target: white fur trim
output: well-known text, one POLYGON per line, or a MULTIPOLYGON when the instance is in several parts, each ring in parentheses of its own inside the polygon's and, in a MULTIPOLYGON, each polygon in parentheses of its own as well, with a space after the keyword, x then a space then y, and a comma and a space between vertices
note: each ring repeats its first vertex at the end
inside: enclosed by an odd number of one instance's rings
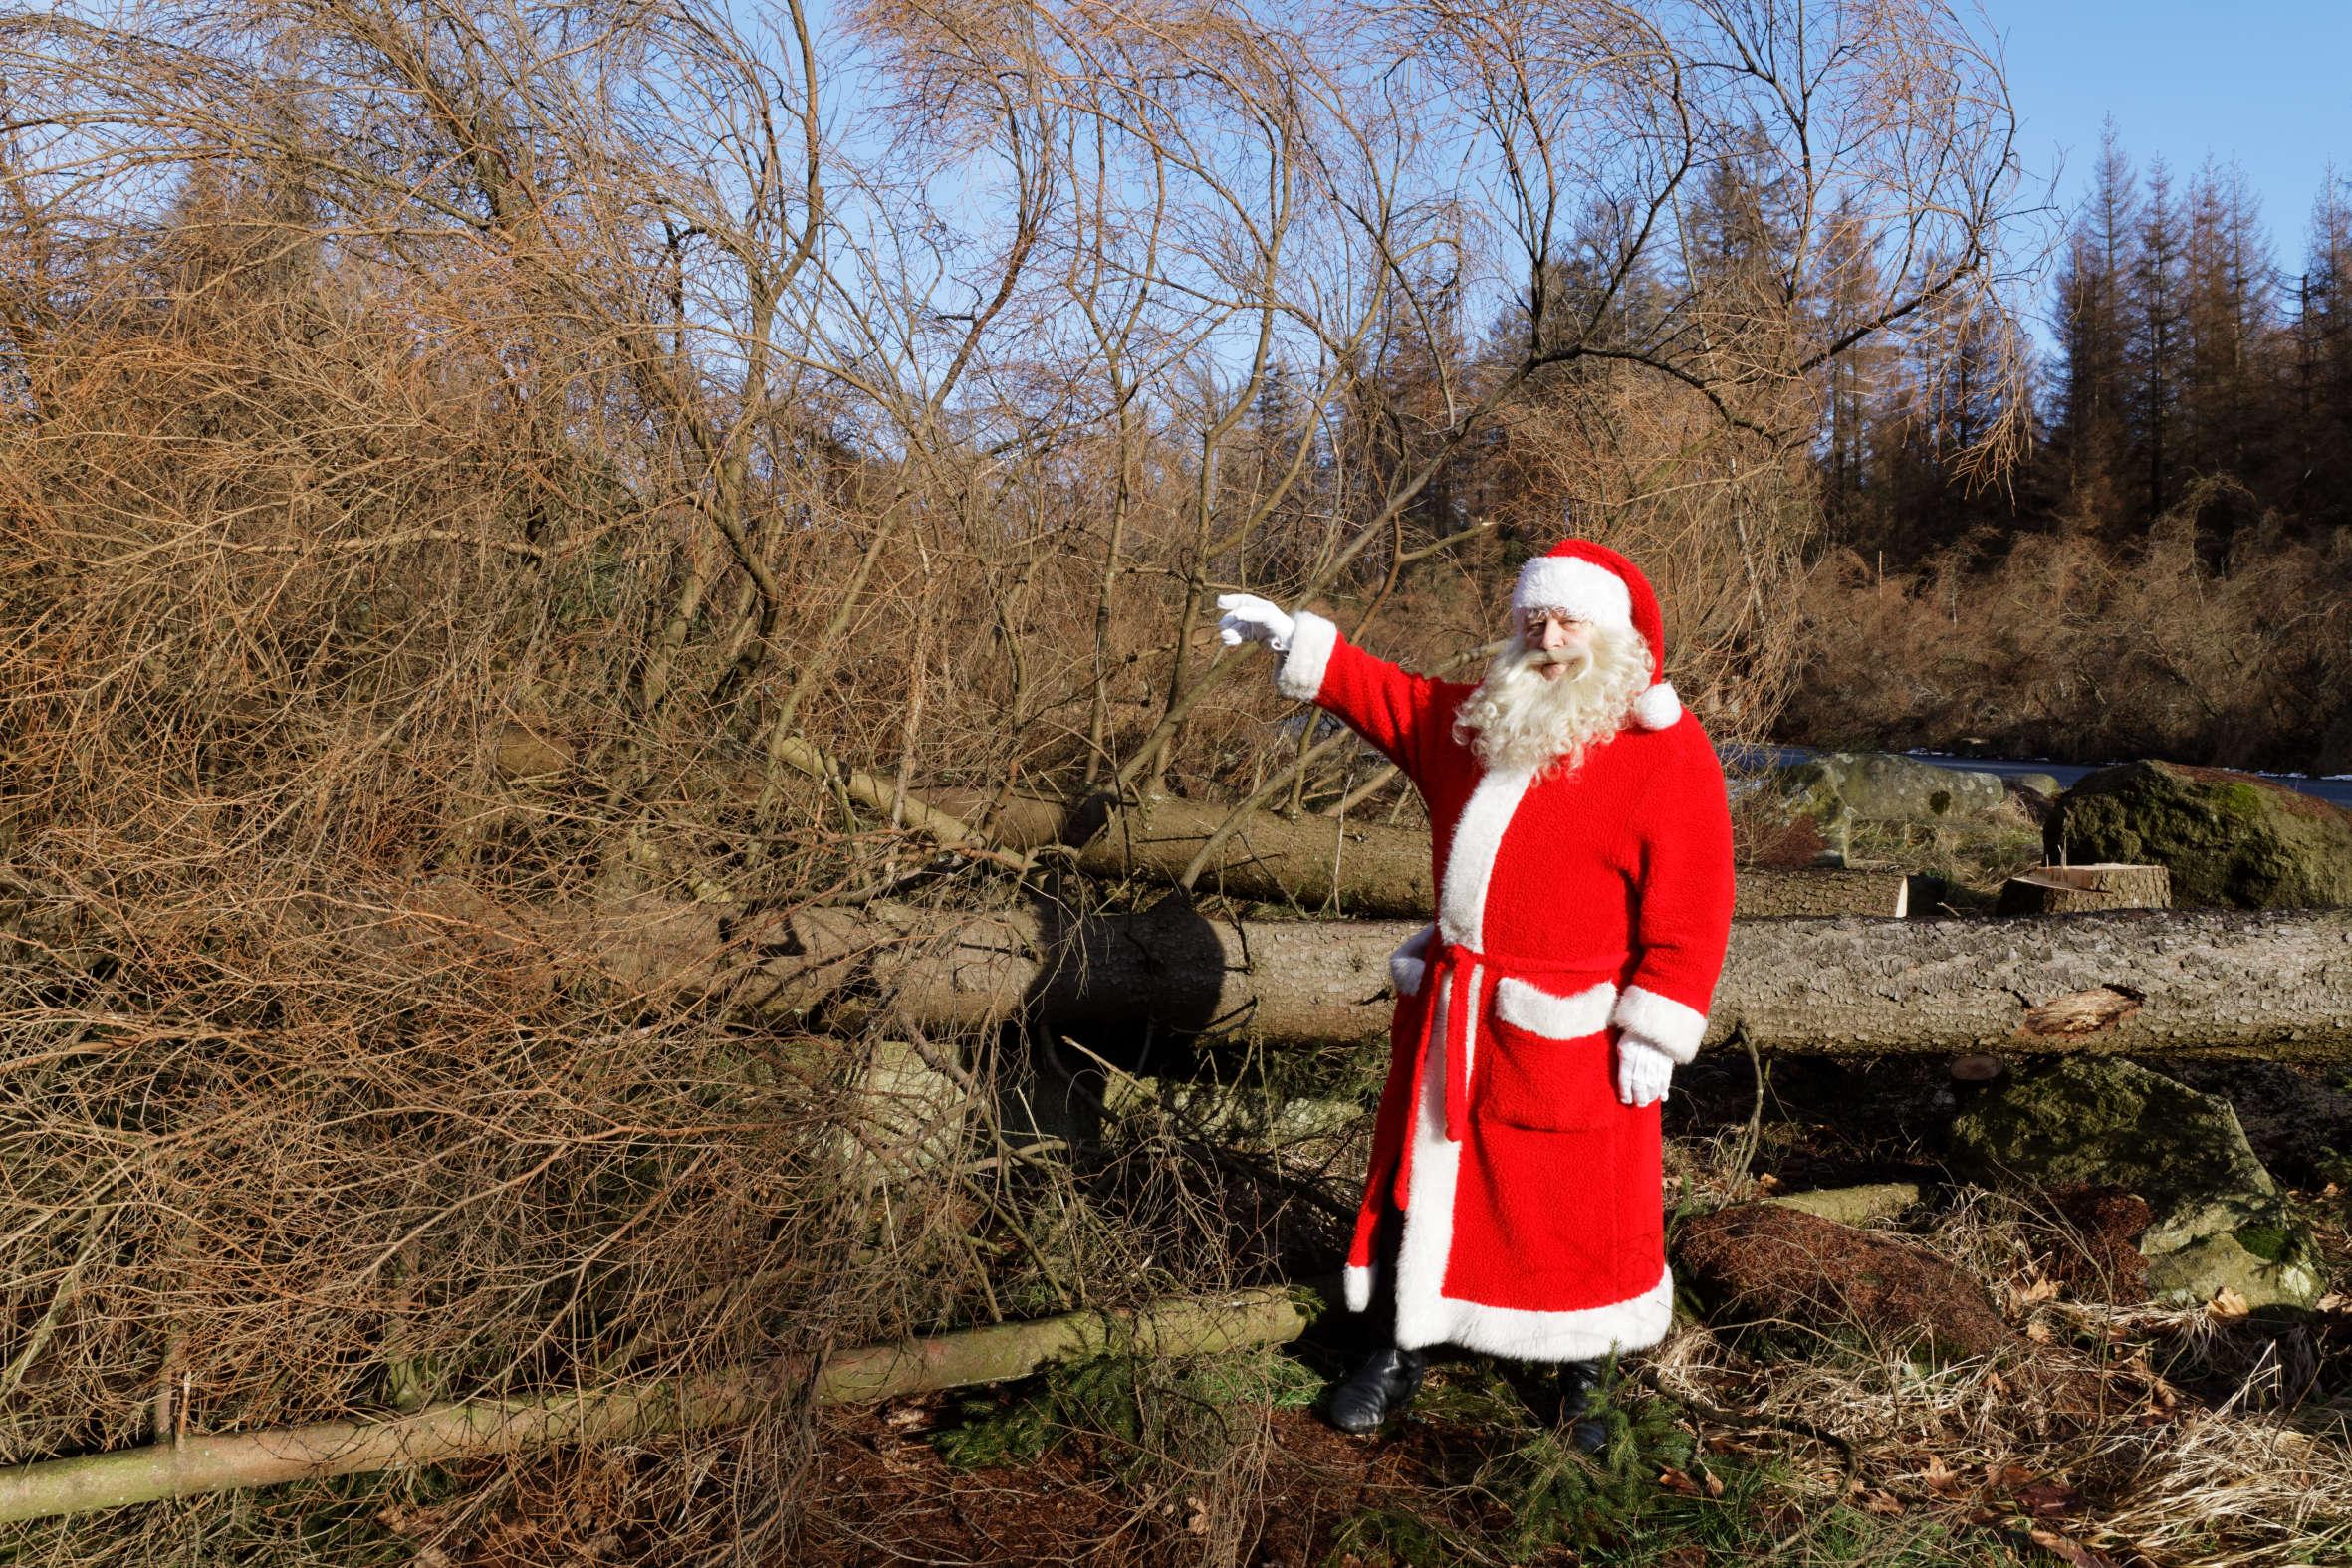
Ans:
POLYGON ((1531 769, 1483 772, 1457 822, 1448 857, 1445 879, 1439 891, 1437 927, 1447 942, 1475 949, 1483 948, 1483 913, 1491 877, 1506 833, 1534 777, 1531 769))
POLYGON ((1343 1289, 1345 1305, 1350 1312, 1361 1313, 1367 1311, 1371 1303, 1375 1271, 1373 1267, 1349 1265, 1343 1272, 1343 1289))
POLYGON ((1647 688, 1634 702, 1631 712, 1635 722, 1645 729, 1654 731, 1667 729, 1680 721, 1683 711, 1678 695, 1670 683, 1660 681, 1647 688))
POLYGON ((1694 1060, 1706 1029, 1706 1014, 1670 999, 1637 986, 1628 988, 1616 1003, 1611 1021, 1629 1034, 1637 1035, 1681 1065, 1694 1060))
POLYGON ((1288 647, 1276 669, 1275 682, 1279 694, 1295 700, 1312 701, 1318 697, 1329 659, 1336 646, 1339 634, 1334 622, 1303 609, 1296 614, 1288 647))
POLYGON ((1625 580, 1612 570, 1580 558, 1547 556, 1529 560, 1521 569, 1511 601, 1515 619, 1530 608, 1557 609, 1595 624, 1631 629, 1631 595, 1625 580))
POLYGON ((1588 1360, 1658 1344, 1672 1325, 1672 1271, 1664 1269, 1657 1284, 1638 1296, 1599 1307, 1553 1312, 1499 1307, 1444 1296, 1442 1287, 1451 1245, 1461 1147, 1444 1138, 1445 1038, 1442 1009, 1451 997, 1439 997, 1440 1013, 1423 1074, 1415 1123, 1409 1198, 1396 1268, 1396 1344, 1409 1349, 1449 1343, 1485 1353, 1540 1361, 1588 1360))
POLYGON ((1583 1038, 1607 1028, 1617 993, 1614 984, 1604 981, 1565 997, 1551 994, 1522 980, 1506 977, 1497 982, 1495 1011, 1500 1019, 1548 1038, 1566 1040, 1583 1038))
POLYGON ((1391 953, 1388 962, 1393 987, 1399 997, 1418 996, 1425 979, 1428 949, 1437 929, 1433 923, 1423 927, 1391 953))

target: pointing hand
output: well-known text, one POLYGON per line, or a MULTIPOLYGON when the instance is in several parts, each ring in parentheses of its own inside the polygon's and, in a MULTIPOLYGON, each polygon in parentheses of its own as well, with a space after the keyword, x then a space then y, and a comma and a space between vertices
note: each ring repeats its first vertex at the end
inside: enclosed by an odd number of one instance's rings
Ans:
POLYGON ((1264 643, 1278 653, 1286 652, 1294 626, 1294 618, 1270 601, 1250 594, 1227 594, 1217 598, 1217 607, 1224 612, 1220 620, 1220 639, 1226 646, 1238 646, 1245 640, 1264 643))

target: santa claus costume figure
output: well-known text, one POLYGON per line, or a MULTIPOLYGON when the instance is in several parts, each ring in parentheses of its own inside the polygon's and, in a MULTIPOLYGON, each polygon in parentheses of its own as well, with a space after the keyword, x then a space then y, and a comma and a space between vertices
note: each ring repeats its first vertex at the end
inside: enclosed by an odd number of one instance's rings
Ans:
POLYGON ((1330 1418, 1345 1431, 1371 1431, 1418 1390, 1425 1348, 1443 1344, 1559 1365, 1563 1414, 1579 1443, 1595 1447, 1605 1432, 1586 1407, 1600 1358, 1657 1344, 1671 1324, 1673 1283, 1663 1255, 1660 1107, 1673 1067, 1695 1056, 1727 944, 1733 901, 1732 845, 1725 778, 1708 738, 1662 678, 1662 618, 1649 582, 1622 555, 1571 539, 1523 567, 1513 593, 1514 634, 1476 686, 1414 676, 1347 643, 1329 620, 1243 594, 1219 599, 1225 641, 1262 641, 1278 652, 1277 688, 1328 710, 1389 758, 1418 785, 1431 818, 1436 920, 1393 955, 1392 1057, 1345 1278, 1349 1307, 1373 1314, 1379 1348, 1331 1398, 1330 1418))

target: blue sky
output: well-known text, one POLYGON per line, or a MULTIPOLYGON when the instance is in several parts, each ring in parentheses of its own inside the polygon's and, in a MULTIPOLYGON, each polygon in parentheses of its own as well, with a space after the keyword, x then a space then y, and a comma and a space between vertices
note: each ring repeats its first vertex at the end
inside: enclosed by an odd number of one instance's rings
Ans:
POLYGON ((2103 121, 2111 114, 2136 168, 2160 153, 2183 180, 2208 158, 2238 161, 2260 201, 2283 269, 2299 268, 2310 210, 2331 161, 2347 176, 2352 170, 2352 0, 1981 0, 1993 29, 2004 39, 2012 96, 2022 121, 2021 149, 2029 167, 2045 174, 2065 156, 2058 200, 2069 212, 2079 200, 2098 152, 2103 121))

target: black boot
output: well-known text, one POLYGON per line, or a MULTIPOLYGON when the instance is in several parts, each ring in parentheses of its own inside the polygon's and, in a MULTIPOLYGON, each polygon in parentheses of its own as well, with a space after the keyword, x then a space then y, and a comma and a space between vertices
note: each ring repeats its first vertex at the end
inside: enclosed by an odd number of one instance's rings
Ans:
POLYGON ((1602 1369, 1599 1361, 1562 1362, 1556 1371, 1559 1400, 1556 1422, 1576 1448, 1585 1453, 1597 1453, 1607 1444, 1608 1427, 1598 1414, 1602 1403, 1596 1396, 1602 1369))
POLYGON ((1422 1383, 1426 1360, 1419 1351, 1390 1347, 1375 1350, 1355 1373, 1332 1392, 1328 1406, 1328 1419, 1338 1430, 1353 1434, 1370 1433, 1412 1400, 1422 1383))

